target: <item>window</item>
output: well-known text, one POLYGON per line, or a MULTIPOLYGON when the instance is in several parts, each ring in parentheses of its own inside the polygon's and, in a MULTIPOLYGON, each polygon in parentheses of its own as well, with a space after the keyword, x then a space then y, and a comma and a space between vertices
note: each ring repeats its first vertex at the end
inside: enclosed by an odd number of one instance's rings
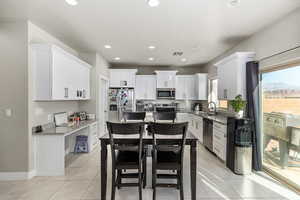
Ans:
POLYGON ((217 107, 219 106, 218 97, 218 80, 216 79, 213 79, 209 80, 209 99, 210 103, 211 101, 215 103, 216 103, 217 107))
POLYGON ((218 108, 224 109, 228 109, 228 101, 224 100, 218 100, 218 79, 210 79, 209 82, 209 101, 215 102, 218 108))
POLYGON ((261 92, 262 90, 261 100, 262 104, 261 108, 263 139, 263 164, 264 168, 278 178, 283 180, 289 183, 298 189, 300 189, 300 83, 299 79, 300 75, 300 66, 297 66, 270 72, 262 73, 262 77, 261 92))

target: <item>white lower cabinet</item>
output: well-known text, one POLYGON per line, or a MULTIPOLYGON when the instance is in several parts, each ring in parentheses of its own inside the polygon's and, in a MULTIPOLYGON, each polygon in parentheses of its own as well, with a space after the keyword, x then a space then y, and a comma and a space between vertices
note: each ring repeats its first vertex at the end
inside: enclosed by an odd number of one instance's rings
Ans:
POLYGON ((192 114, 184 113, 177 113, 176 117, 176 121, 179 122, 188 122, 188 131, 192 131, 191 115, 192 114))
POLYGON ((177 113, 177 122, 187 122, 189 123, 188 127, 188 131, 189 131, 198 138, 201 143, 203 143, 203 118, 199 116, 193 114, 185 113, 177 113))
POLYGON ((225 125, 214 121, 213 126, 213 151, 221 160, 226 161, 226 156, 227 138, 227 126, 225 125))
POLYGON ((89 142, 89 150, 90 152, 96 147, 99 140, 98 129, 98 122, 95 122, 90 125, 89 126, 89 136, 88 134, 89 142))
POLYGON ((195 135, 198 136, 199 141, 202 143, 203 143, 203 118, 199 116, 196 116, 194 117, 195 121, 195 135))
POLYGON ((84 135, 88 136, 89 152, 93 151, 97 144, 99 140, 98 127, 98 122, 94 122, 92 123, 80 128, 69 133, 48 135, 39 134, 33 135, 33 140, 34 162, 34 166, 37 176, 61 176, 65 175, 65 155, 69 153, 74 151, 76 140, 76 136, 80 135, 84 135))

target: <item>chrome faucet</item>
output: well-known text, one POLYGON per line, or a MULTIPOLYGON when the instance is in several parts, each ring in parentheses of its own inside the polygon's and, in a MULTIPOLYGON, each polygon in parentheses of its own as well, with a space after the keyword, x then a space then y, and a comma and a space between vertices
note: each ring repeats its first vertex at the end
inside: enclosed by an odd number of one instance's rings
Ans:
POLYGON ((208 108, 209 112, 207 113, 215 115, 217 114, 217 106, 215 102, 212 101, 208 103, 208 108), (211 111, 210 105, 212 104, 213 106, 211 111))

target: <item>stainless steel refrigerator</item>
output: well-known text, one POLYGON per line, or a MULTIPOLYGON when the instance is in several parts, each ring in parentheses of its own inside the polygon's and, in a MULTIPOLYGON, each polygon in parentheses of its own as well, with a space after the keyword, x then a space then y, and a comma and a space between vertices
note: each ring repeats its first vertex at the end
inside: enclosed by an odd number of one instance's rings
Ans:
POLYGON ((123 116, 123 112, 127 111, 130 112, 134 111, 135 103, 134 93, 134 89, 132 88, 110 88, 109 91, 109 121, 121 121, 121 120, 123 116))

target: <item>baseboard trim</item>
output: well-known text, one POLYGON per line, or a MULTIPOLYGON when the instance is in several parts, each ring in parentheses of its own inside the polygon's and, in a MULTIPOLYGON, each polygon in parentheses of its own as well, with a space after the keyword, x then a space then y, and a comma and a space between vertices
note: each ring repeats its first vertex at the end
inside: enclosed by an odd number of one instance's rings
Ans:
POLYGON ((37 171, 33 170, 29 172, 0 172, 0 181, 5 181, 22 180, 27 180, 33 178, 35 175, 36 177, 36 172, 37 171))

